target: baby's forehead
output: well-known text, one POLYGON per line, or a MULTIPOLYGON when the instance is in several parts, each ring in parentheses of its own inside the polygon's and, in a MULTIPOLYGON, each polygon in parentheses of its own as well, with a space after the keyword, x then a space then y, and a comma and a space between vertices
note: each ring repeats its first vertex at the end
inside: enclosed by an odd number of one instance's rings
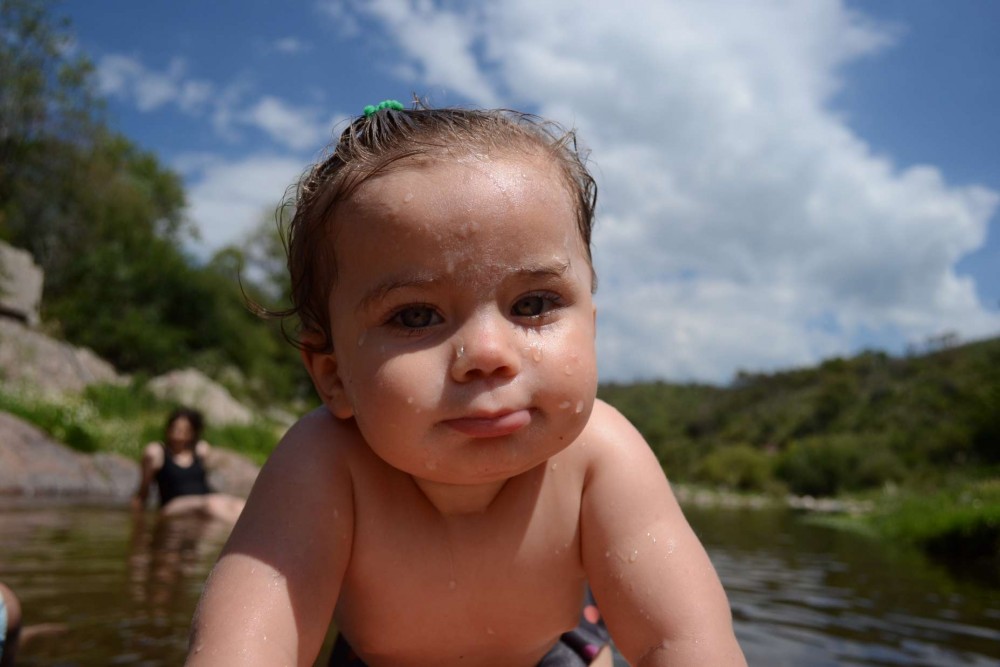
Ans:
POLYGON ((563 199, 572 205, 571 191, 562 173, 553 159, 538 152, 510 151, 484 153, 468 151, 458 153, 432 154, 408 157, 394 161, 374 173, 359 176, 359 182, 344 200, 348 207, 357 207, 362 209, 395 207, 401 204, 415 205, 435 203, 434 199, 446 199, 452 202, 465 200, 469 206, 475 206, 485 192, 483 188, 555 200, 563 199))

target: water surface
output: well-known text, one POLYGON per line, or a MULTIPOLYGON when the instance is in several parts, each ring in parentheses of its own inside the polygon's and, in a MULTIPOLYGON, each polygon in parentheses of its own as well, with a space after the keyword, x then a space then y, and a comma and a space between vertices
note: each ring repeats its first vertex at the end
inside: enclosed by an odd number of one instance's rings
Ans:
MULTIPOLYGON (((769 667, 818 667, 845 665, 987 666, 1000 662, 1000 588, 984 579, 964 579, 910 551, 804 521, 801 515, 780 511, 687 508, 689 518, 706 545, 730 596, 738 636, 752 666, 769 667)), ((21 595, 27 625, 44 625, 45 632, 25 644, 18 663, 24 667, 106 665, 176 666, 183 662, 191 616, 205 578, 228 533, 226 525, 191 519, 160 522, 151 514, 138 523, 125 508, 59 504, 46 506, 0 506, 0 577, 21 595)))

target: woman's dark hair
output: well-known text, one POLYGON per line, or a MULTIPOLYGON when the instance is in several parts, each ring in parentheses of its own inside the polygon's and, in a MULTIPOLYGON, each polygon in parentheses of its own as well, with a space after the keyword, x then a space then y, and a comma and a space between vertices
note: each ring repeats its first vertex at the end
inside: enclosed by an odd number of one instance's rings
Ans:
POLYGON ((251 304, 260 315, 283 318, 297 316, 299 324, 298 336, 289 339, 295 346, 318 352, 332 352, 332 336, 328 297, 337 275, 331 229, 336 205, 350 196, 359 186, 405 159, 477 155, 508 156, 521 154, 549 156, 555 163, 571 193, 576 213, 578 230, 585 247, 596 289, 590 246, 596 201, 597 185, 585 166, 586 156, 578 147, 574 132, 532 115, 509 110, 432 109, 417 105, 412 109, 386 109, 352 120, 326 158, 313 166, 298 183, 294 193, 281 208, 293 207, 292 218, 283 232, 291 281, 291 308, 276 312, 251 304))

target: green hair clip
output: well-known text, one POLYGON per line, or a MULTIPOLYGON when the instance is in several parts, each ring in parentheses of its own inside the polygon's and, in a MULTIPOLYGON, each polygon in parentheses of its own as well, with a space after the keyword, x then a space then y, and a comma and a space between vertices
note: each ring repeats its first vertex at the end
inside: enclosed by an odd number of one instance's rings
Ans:
POLYGON ((400 110, 404 110, 404 105, 395 100, 385 100, 376 105, 368 105, 363 108, 363 113, 366 118, 384 109, 400 110))

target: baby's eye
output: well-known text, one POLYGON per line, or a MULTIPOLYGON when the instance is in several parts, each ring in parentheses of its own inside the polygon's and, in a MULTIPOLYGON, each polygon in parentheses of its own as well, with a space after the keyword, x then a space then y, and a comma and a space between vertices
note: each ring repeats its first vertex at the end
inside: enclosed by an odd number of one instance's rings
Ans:
POLYGON ((408 306, 398 311, 392 316, 391 321, 393 324, 406 329, 418 329, 425 328, 440 323, 442 320, 439 314, 432 308, 428 306, 408 306))
POLYGON ((511 310, 511 314, 516 317, 536 317, 549 311, 559 303, 557 297, 541 294, 534 294, 522 297, 513 304, 511 310))

